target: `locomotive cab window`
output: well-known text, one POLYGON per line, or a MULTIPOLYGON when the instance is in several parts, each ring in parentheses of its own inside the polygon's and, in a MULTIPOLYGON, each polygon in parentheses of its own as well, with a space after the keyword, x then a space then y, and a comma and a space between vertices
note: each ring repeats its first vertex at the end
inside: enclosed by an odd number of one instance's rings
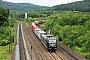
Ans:
POLYGON ((52 44, 52 40, 49 40, 49 43, 52 44))
POLYGON ((56 44, 56 40, 49 40, 49 43, 51 44, 53 44, 51 43, 56 44))
POLYGON ((56 44, 56 40, 52 40, 54 41, 52 42, 56 44))

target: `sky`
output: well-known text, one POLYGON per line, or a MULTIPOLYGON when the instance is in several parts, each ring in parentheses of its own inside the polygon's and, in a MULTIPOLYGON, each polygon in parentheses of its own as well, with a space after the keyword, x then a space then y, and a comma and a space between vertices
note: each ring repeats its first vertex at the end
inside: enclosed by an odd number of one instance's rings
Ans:
POLYGON ((4 1, 17 3, 29 3, 42 6, 50 6, 51 7, 56 5, 65 4, 78 1, 83 1, 81 0, 2 0, 4 1))

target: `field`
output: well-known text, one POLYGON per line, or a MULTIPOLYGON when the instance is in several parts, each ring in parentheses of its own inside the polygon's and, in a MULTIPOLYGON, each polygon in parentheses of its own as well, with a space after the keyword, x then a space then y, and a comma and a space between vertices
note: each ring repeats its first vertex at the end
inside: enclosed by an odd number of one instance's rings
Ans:
MULTIPOLYGON (((5 46, 0 46, 0 60, 11 60, 12 56, 12 53, 9 54, 9 45, 5 46)), ((14 48, 14 44, 13 43, 12 48, 14 48)))

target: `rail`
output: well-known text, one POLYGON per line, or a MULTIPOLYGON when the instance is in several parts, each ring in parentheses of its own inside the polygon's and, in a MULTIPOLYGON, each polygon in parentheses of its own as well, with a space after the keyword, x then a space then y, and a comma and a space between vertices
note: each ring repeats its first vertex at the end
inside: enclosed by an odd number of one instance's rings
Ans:
POLYGON ((15 60, 20 60, 19 48, 19 29, 20 21, 18 21, 18 25, 17 34, 17 42, 15 52, 15 60))

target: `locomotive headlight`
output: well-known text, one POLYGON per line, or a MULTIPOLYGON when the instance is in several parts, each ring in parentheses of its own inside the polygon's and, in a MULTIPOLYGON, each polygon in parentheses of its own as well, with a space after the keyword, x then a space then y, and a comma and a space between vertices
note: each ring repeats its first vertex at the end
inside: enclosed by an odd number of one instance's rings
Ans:
POLYGON ((49 45, 49 47, 50 47, 50 46, 49 45))
POLYGON ((55 45, 55 47, 56 47, 56 46, 55 45))

